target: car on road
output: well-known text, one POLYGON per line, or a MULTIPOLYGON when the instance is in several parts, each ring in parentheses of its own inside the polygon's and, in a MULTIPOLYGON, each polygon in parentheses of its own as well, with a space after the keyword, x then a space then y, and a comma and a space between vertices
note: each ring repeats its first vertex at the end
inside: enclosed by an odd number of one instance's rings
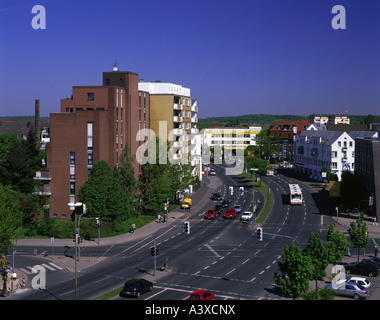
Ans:
POLYGON ((216 171, 214 169, 210 169, 209 171, 209 175, 216 175, 216 171))
POLYGON ((229 203, 229 200, 223 199, 221 202, 222 207, 228 207, 229 203))
POLYGON ((227 210, 223 217, 227 219, 233 219, 235 217, 236 213, 235 209, 231 208, 227 209, 227 210))
POLYGON ((217 212, 219 214, 223 213, 224 209, 220 204, 215 205, 215 208, 214 208, 217 212))
POLYGON ((244 211, 242 215, 240 216, 240 220, 245 221, 250 221, 253 217, 253 212, 249 211, 244 211))
POLYGON ((331 284, 329 284, 324 287, 333 291, 335 295, 350 297, 354 298, 355 300, 367 298, 368 294, 368 289, 364 288, 362 285, 354 283, 355 282, 347 282, 340 284, 336 287, 331 284))
POLYGON ((122 290, 119 294, 120 297, 126 297, 130 296, 139 298, 141 294, 154 290, 153 289, 153 283, 145 279, 141 278, 135 278, 128 280, 124 285, 122 290))
POLYGON ((380 271, 379 267, 367 262, 361 262, 354 264, 350 264, 344 265, 345 270, 346 274, 352 274, 350 273, 356 274, 370 276, 368 277, 376 276, 378 275, 380 271))
POLYGON ((215 296, 215 294, 206 290, 195 290, 195 291, 191 293, 188 299, 189 300, 213 300, 215 296))
POLYGON ((236 213, 240 213, 241 211, 241 205, 234 205, 234 210, 235 208, 236 213))
POLYGON ((206 219, 211 219, 211 220, 216 218, 217 214, 218 214, 216 210, 214 209, 209 209, 206 213, 204 217, 206 219))
POLYGON ((210 200, 218 201, 222 200, 222 198, 220 194, 218 193, 212 193, 210 198, 212 199, 210 200))

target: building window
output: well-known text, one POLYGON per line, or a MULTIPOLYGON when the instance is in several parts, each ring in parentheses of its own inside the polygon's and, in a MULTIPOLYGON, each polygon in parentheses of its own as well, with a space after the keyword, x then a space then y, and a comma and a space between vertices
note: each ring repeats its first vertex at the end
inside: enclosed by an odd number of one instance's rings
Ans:
POLYGON ((90 101, 93 101, 94 99, 94 93, 87 93, 88 97, 89 102, 90 101))
POLYGON ((75 195, 75 182, 70 182, 70 195, 75 195))
POLYGON ((70 163, 71 165, 75 165, 75 152, 70 152, 70 163))

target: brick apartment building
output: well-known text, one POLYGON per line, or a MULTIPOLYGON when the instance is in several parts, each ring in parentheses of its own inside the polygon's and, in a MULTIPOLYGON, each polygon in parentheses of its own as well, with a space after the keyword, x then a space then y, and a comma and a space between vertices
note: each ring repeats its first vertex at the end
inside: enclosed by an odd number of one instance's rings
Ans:
POLYGON ((281 140, 282 147, 282 154, 285 158, 289 153, 293 153, 293 145, 294 137, 298 135, 304 131, 310 124, 310 120, 279 120, 269 131, 269 135, 275 139, 281 140))
MULTIPOLYGON (((141 129, 149 127, 149 93, 138 90, 138 73, 122 72, 115 68, 113 72, 103 72, 103 86, 74 86, 71 99, 62 99, 60 113, 50 114, 50 142, 47 147, 47 157, 48 183, 45 188, 50 193, 49 210, 50 217, 62 219, 69 219, 73 208, 68 207, 68 203, 75 203, 77 200, 76 196, 81 186, 87 181, 89 172, 94 164, 100 160, 106 160, 113 168, 117 167, 119 158, 125 145, 129 145, 134 156, 137 149, 144 141, 136 141, 137 132, 141 129)), ((139 163, 134 163, 136 178, 140 169, 139 163)))

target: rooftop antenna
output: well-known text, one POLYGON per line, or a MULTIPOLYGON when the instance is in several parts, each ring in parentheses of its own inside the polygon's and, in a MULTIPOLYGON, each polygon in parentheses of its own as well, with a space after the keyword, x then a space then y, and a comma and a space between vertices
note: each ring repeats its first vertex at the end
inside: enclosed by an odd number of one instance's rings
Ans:
POLYGON ((113 64, 114 68, 113 67, 113 72, 115 72, 119 71, 117 65, 118 64, 115 58, 115 63, 113 64))

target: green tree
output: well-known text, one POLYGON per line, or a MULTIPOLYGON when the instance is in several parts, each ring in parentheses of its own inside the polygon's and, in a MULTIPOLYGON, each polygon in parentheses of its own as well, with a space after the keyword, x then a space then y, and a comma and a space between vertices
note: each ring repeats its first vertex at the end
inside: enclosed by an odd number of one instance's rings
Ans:
POLYGON ((268 161, 255 156, 251 157, 247 157, 246 156, 245 161, 249 168, 258 168, 257 173, 261 175, 266 175, 269 166, 268 161))
POLYGON ((126 144, 119 158, 119 163, 118 167, 114 170, 114 174, 116 178, 118 178, 121 184, 124 191, 132 197, 134 197, 138 194, 139 188, 138 181, 135 177, 135 173, 133 163, 134 159, 132 155, 131 150, 128 144, 126 144))
POLYGON ((132 216, 135 212, 128 196, 123 190, 119 180, 115 177, 114 177, 112 169, 106 161, 102 160, 94 165, 90 172, 89 178, 86 182, 80 189, 78 195, 78 200, 86 204, 87 210, 87 216, 94 217, 98 216, 102 217, 102 221, 110 221, 115 224, 132 216))
POLYGON ((304 255, 309 256, 314 267, 314 278, 316 286, 316 291, 318 291, 317 281, 325 276, 326 276, 326 269, 329 262, 328 259, 328 251, 319 237, 317 233, 311 232, 307 247, 303 250, 304 255))
POLYGON ((4 186, 0 184, 0 252, 3 253, 8 254, 13 247, 12 240, 15 236, 16 229, 21 226, 22 222, 22 218, 20 210, 20 194, 17 192, 12 190, 11 186, 4 186))
POLYGON ((279 270, 283 273, 281 274, 275 273, 274 278, 275 283, 278 285, 283 293, 288 295, 294 299, 304 295, 309 289, 309 281, 312 277, 314 270, 313 265, 309 256, 303 254, 301 249, 293 243, 289 246, 285 245, 282 255, 283 262, 278 262, 279 270))
POLYGON ((12 133, 10 134, 4 134, 0 135, 0 163, 7 155, 15 141, 20 141, 20 138, 16 135, 12 133))
POLYGON ((327 240, 326 245, 325 245, 328 251, 328 257, 329 263, 335 264, 342 262, 342 260, 349 247, 350 243, 347 240, 345 235, 336 230, 334 226, 330 225, 328 229, 327 240))
POLYGON ((24 193, 30 193, 34 191, 34 187, 39 183, 34 180, 35 172, 42 167, 42 161, 43 155, 38 148, 33 130, 31 129, 28 133, 27 138, 25 141, 18 138, 13 138, 9 137, 7 141, 8 146, 2 149, 2 153, 4 153, 4 157, 0 162, 0 183, 4 185, 11 185, 14 190, 24 193), (10 141, 13 141, 11 145, 9 146, 10 141))
POLYGON ((358 262, 359 260, 359 255, 360 249, 365 250, 369 243, 370 239, 368 235, 368 230, 365 221, 364 222, 363 212, 361 212, 359 217, 355 222, 351 222, 350 224, 350 228, 348 231, 351 240, 353 245, 354 245, 354 248, 358 248, 358 262))

